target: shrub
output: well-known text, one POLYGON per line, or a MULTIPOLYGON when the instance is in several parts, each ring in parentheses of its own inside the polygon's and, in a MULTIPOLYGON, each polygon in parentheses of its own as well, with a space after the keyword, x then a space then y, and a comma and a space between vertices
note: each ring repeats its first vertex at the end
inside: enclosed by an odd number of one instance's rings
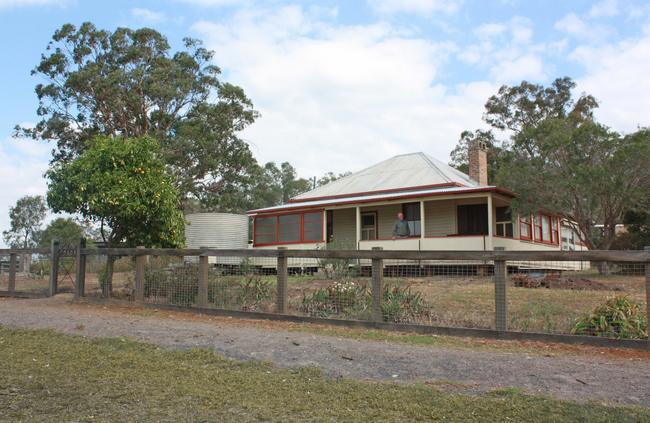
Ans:
POLYGON ((640 306, 636 303, 624 296, 618 296, 608 300, 603 304, 597 307, 590 313, 577 321, 572 331, 573 334, 600 336, 620 338, 631 338, 638 339, 648 337, 648 320, 642 311, 640 306))
POLYGON ((383 293, 382 312, 384 321, 397 323, 411 321, 420 316, 426 311, 426 304, 420 293, 411 291, 410 287, 401 287, 399 284, 394 286, 386 286, 383 293))
POLYGON ((243 282, 240 282, 240 288, 239 303, 243 310, 256 310, 263 302, 272 299, 272 289, 274 284, 269 280, 264 280, 260 275, 252 274, 248 274, 244 276, 243 282))
POLYGON ((191 306, 195 301, 198 291, 198 277, 195 266, 187 264, 182 266, 146 271, 144 277, 144 285, 145 297, 151 297, 166 298, 169 304, 184 306, 191 306))
MULTIPOLYGON (((318 260, 319 267, 327 278, 335 280, 343 279, 357 275, 359 270, 355 259, 349 258, 324 258, 318 260)), ((326 248, 329 250, 338 250, 355 249, 353 244, 346 242, 336 241, 327 244, 326 248)))
POLYGON ((310 315, 320 317, 328 317, 332 315, 350 315, 365 311, 368 307, 368 299, 367 290, 364 286, 349 280, 335 282, 325 288, 320 288, 312 294, 304 294, 301 309, 304 312, 310 315))

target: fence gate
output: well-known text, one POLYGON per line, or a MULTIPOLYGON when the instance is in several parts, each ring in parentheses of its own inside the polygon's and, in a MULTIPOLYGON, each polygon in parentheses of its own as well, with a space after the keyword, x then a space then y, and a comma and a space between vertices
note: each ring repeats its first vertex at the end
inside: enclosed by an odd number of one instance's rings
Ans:
POLYGON ((59 293, 68 292, 75 292, 76 284, 76 264, 78 259, 79 243, 66 243, 60 244, 58 240, 53 240, 51 246, 51 259, 49 296, 59 293))

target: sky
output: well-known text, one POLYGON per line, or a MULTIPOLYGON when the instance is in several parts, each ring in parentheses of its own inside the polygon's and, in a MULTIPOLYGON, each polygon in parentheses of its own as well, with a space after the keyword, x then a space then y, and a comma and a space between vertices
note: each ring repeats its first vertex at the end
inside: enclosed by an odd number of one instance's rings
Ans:
POLYGON ((327 172, 356 171, 397 154, 423 151, 446 162, 462 130, 486 127, 481 119, 485 102, 502 84, 515 85, 524 80, 547 85, 558 77, 569 76, 577 82, 576 96, 584 92, 594 95, 602 105, 595 115, 601 122, 624 134, 650 123, 650 1, 434 0, 283 1, 279 0, 172 0, 168 1, 0 0, 0 85, 0 230, 8 229, 8 209, 20 196, 45 194, 46 182, 42 175, 49 163, 51 146, 46 143, 12 138, 13 126, 37 123, 35 85, 42 81, 30 75, 55 30, 67 22, 77 25, 89 20, 101 29, 152 27, 166 36, 174 49, 181 49, 184 36, 201 39, 215 54, 214 61, 222 70, 222 80, 241 86, 262 116, 242 134, 259 162, 291 162, 302 177, 319 176, 327 172))

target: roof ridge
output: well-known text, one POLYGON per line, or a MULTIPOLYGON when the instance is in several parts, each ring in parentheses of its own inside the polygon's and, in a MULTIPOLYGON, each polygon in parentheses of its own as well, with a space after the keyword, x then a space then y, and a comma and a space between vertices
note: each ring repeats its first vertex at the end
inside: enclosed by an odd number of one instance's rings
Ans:
POLYGON ((445 174, 439 168, 431 159, 428 155, 422 152, 417 153, 422 157, 429 166, 439 174, 442 178, 448 182, 452 182, 452 180, 445 174))

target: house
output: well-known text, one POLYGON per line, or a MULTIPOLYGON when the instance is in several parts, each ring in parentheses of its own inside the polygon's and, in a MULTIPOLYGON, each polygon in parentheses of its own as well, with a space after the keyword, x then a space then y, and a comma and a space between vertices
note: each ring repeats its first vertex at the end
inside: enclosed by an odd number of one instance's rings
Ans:
POLYGON ((561 219, 551 213, 539 213, 529 216, 511 216, 509 205, 516 194, 487 182, 487 153, 484 146, 476 144, 469 148, 469 176, 422 152, 399 155, 347 176, 294 197, 283 205, 248 211, 253 220, 253 248, 276 248, 281 245, 294 249, 316 249, 333 243, 340 248, 368 250, 378 246, 388 250, 492 250, 498 246, 510 250, 573 250, 582 248, 568 225, 564 225, 561 219), (398 212, 403 212, 412 236, 393 240, 392 231, 398 212))

